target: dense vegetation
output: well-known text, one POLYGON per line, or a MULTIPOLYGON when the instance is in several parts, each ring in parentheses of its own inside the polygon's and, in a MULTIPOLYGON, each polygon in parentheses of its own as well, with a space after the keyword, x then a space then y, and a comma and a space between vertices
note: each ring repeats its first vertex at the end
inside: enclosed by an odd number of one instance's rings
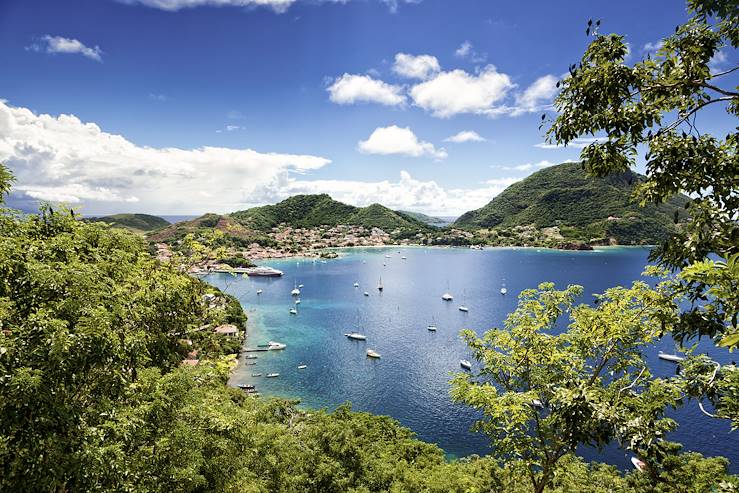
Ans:
MULTIPOLYGON (((208 344, 216 337, 203 326, 224 322, 245 323, 236 301, 219 294, 171 265, 160 264, 150 256, 141 237, 102 224, 81 222, 68 212, 43 207, 38 215, 0 213, 0 491, 283 492, 645 492, 736 492, 739 478, 726 474, 726 460, 685 453, 664 438, 677 424, 666 415, 671 407, 699 403, 707 419, 726 419, 739 428, 739 369, 696 354, 687 359, 676 376, 664 379, 651 376, 642 353, 656 338, 672 335, 678 343, 709 336, 720 348, 739 348, 739 194, 737 190, 739 136, 735 131, 722 139, 696 132, 691 116, 707 105, 724 102, 730 115, 739 115, 739 93, 717 85, 726 73, 711 73, 707 64, 723 43, 739 48, 739 19, 735 1, 690 0, 693 18, 666 40, 657 58, 625 66, 627 48, 621 37, 596 33, 580 64, 571 67, 556 103, 559 115, 548 131, 551 140, 562 145, 581 135, 605 132, 609 140, 585 148, 582 157, 587 172, 598 177, 627 171, 639 145, 647 147, 647 176, 635 191, 645 204, 665 202, 680 191, 695 197, 688 205, 689 220, 656 250, 649 274, 665 276, 655 287, 640 282, 606 291, 593 306, 574 304, 582 289, 574 285, 559 291, 549 282, 524 292, 505 326, 482 335, 463 332, 482 370, 454 378, 452 397, 480 410, 478 428, 491 439, 494 455, 447 462, 438 447, 418 441, 394 420, 340 408, 333 412, 299 410, 293 402, 252 398, 226 386, 229 347, 208 344), (604 464, 585 464, 574 455, 579 445, 601 447, 615 441, 645 462, 645 471, 624 474, 604 464), (199 365, 180 365, 193 347, 203 353, 199 365)), ((11 175, 0 165, 0 196, 9 191, 11 175)), ((373 218, 384 211, 370 208, 364 217, 373 218)))
POLYGON ((641 208, 632 198, 637 185, 644 181, 643 177, 629 170, 599 178, 588 176, 580 163, 565 163, 543 169, 510 186, 481 209, 465 213, 453 225, 458 227, 489 228, 505 229, 532 225, 539 229, 557 227, 564 238, 603 243, 609 243, 612 239, 619 244, 655 244, 663 241, 676 232, 675 215, 681 220, 685 219, 684 205, 687 201, 686 197, 678 195, 661 204, 650 204, 641 208))
POLYGON ((116 227, 125 228, 138 233, 145 233, 157 230, 169 226, 169 222, 160 217, 146 214, 141 214, 123 213, 106 216, 92 218, 86 219, 90 221, 104 222, 116 227))
POLYGON ((214 237, 213 246, 234 247, 243 248, 255 243, 265 246, 271 246, 276 243, 263 232, 247 228, 228 216, 209 213, 191 220, 179 222, 148 235, 149 240, 155 242, 177 243, 183 241, 189 234, 198 237, 211 236, 214 231, 221 233, 214 237))
MULTIPOLYGON (((208 328, 221 323, 245 324, 245 316, 236 300, 150 257, 140 236, 102 224, 78 221, 70 212, 43 208, 39 215, 25 216, 6 211, 0 216, 0 454, 0 491, 271 492, 530 492, 533 483, 519 461, 474 457, 450 463, 438 447, 416 440, 411 432, 389 418, 353 412, 346 405, 332 412, 299 410, 293 401, 257 399, 225 385, 231 363, 224 355, 234 351, 237 340, 216 335, 208 328), (179 363, 194 350, 201 361, 196 367, 179 363)), ((615 492, 700 491, 721 481, 730 481, 723 459, 704 460, 697 454, 678 454, 672 449, 657 482, 636 471, 623 475, 610 465, 586 464, 570 453, 561 456, 550 491, 615 492)))
POLYGON ((362 226, 366 228, 380 228, 389 233, 395 229, 408 230, 428 230, 429 226, 423 222, 406 214, 389 209, 379 204, 373 204, 367 207, 356 207, 334 200, 326 193, 316 195, 299 195, 291 197, 277 204, 259 207, 233 213, 229 215, 243 225, 258 230, 266 231, 282 223, 295 227, 306 228, 322 226, 335 226, 339 225, 362 226))

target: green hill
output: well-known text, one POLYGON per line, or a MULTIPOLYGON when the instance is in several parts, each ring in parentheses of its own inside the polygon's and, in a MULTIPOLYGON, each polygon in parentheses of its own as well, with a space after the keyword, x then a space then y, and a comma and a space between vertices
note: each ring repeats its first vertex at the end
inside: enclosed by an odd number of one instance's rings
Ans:
POLYGON ((394 211, 379 204, 375 204, 365 207, 356 207, 334 200, 326 193, 316 195, 296 195, 276 204, 253 208, 233 213, 229 216, 242 225, 255 230, 267 231, 283 222, 294 227, 307 228, 321 226, 352 225, 370 228, 377 227, 389 232, 396 229, 428 229, 428 225, 421 221, 404 213, 394 211))
POLYGON ((653 244, 663 240, 675 231, 674 219, 676 211, 680 220, 685 219, 684 206, 688 199, 684 196, 677 196, 663 204, 640 207, 631 200, 635 186, 643 180, 642 176, 630 171, 602 178, 593 178, 586 175, 580 163, 566 163, 541 170, 510 186, 482 208, 465 213, 454 223, 455 227, 475 229, 484 228, 509 228, 532 225, 538 228, 559 227, 561 233, 566 239, 610 241, 620 244, 653 244))
POLYGON ((442 227, 448 225, 453 222, 453 218, 440 217, 430 216, 419 212, 405 211, 397 211, 406 215, 414 218, 429 225, 438 227, 442 227))
POLYGON ((145 214, 138 214, 124 213, 100 217, 91 218, 87 219, 92 222, 103 222, 108 223, 116 227, 124 228, 132 231, 141 233, 154 231, 166 227, 171 224, 161 217, 145 214))

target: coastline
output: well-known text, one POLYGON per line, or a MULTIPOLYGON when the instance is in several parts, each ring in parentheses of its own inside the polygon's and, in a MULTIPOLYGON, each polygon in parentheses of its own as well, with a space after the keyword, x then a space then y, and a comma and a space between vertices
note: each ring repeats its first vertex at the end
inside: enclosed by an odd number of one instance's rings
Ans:
MULTIPOLYGON (((622 249, 652 249, 657 245, 600 245, 594 246, 589 250, 584 250, 566 249, 543 246, 516 245, 504 246, 481 245, 480 250, 530 250, 554 252, 589 253, 603 251, 614 251, 622 249)), ((329 247, 324 249, 316 250, 317 252, 326 251, 339 253, 360 250, 387 249, 399 248, 412 249, 437 249, 466 250, 473 249, 468 246, 436 245, 406 244, 387 244, 385 245, 351 246, 341 247, 329 247)), ((262 265, 263 262, 282 262, 294 260, 305 260, 309 261, 318 260, 327 261, 334 260, 341 257, 331 258, 322 258, 319 256, 302 253, 293 255, 288 254, 277 257, 262 257, 257 259, 253 259, 256 265, 262 265)))

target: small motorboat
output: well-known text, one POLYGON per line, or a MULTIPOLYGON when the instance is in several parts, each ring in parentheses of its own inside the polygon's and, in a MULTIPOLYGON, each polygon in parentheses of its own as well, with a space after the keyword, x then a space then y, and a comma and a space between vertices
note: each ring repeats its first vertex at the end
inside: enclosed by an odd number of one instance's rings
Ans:
POLYGON ((445 301, 452 301, 453 299, 453 295, 447 292, 448 293, 444 293, 441 298, 445 301))
POLYGON ((460 366, 463 368, 467 370, 471 370, 472 366, 471 362, 467 360, 460 360, 460 366))
POLYGON ((296 283, 295 282, 293 290, 291 290, 291 296, 299 296, 300 294, 300 290, 296 283))
POLYGON ((297 305, 301 303, 301 301, 299 298, 295 300, 294 303, 297 305))
POLYGON ((244 390, 255 389, 255 386, 252 384, 238 384, 237 387, 244 390))
POLYGON ((256 362, 245 362, 245 365, 248 366, 253 366, 257 364, 256 362))
POLYGON ((294 308, 290 308, 289 313, 292 315, 297 315, 297 310, 294 308))
POLYGON ((468 307, 464 305, 460 305, 458 308, 460 312, 465 312, 465 313, 469 311, 469 309, 468 307))
POLYGON ((668 361, 677 363, 682 362, 685 358, 674 354, 670 354, 660 351, 658 354, 658 358, 668 361))
POLYGON ((631 457, 631 462, 638 471, 643 472, 646 470, 646 463, 645 463, 636 457, 631 457))
POLYGON ((359 286, 359 283, 357 282, 356 282, 352 285, 356 288, 360 287, 359 286))
POLYGON ((402 261, 403 260, 405 260, 408 258, 405 256, 401 256, 402 261))
POLYGON ((261 377, 262 375, 262 373, 252 373, 251 376, 254 377, 261 377))
POLYGON ((300 284, 299 283, 298 288, 301 288, 301 290, 304 286, 304 284, 300 284))
POLYGON ((258 289, 256 292, 257 296, 258 295, 262 294, 263 290, 262 289, 258 289))
POLYGON ((502 287, 500 290, 501 295, 506 295, 507 293, 507 289, 506 287, 502 287))
POLYGON ((279 377, 280 374, 278 373, 269 373, 265 376, 268 378, 274 378, 279 377))
POLYGON ((430 331, 434 331, 434 333, 437 329, 436 325, 431 324, 427 326, 427 330, 430 331))
POLYGON ((371 349, 368 349, 366 353, 368 358, 369 357, 371 358, 380 359, 381 357, 381 355, 375 351, 371 349))
POLYGON ((344 335, 348 338, 354 340, 359 340, 363 341, 367 339, 368 338, 364 335, 360 333, 354 332, 350 332, 352 333, 345 333, 344 335))
POLYGON ((391 256, 389 255, 385 255, 385 258, 391 258, 391 256))
POLYGON ((275 341, 270 341, 268 347, 269 350, 282 350, 286 348, 286 344, 277 342, 275 341))
POLYGON ((363 294, 368 297, 369 296, 369 292, 365 291, 363 294))
POLYGON ((300 364, 297 368, 301 370, 307 368, 307 365, 303 364, 301 366, 300 364))

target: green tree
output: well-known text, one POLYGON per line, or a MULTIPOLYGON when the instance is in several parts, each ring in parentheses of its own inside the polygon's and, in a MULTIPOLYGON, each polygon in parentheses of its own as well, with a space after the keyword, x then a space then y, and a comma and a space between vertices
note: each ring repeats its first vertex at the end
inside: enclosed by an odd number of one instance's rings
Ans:
MULTIPOLYGON (((680 343, 692 342, 701 337, 712 337, 718 345, 733 349, 739 346, 739 328, 737 324, 739 309, 739 195, 739 135, 735 128, 723 137, 702 133, 696 117, 710 107, 723 107, 731 117, 739 116, 739 88, 731 85, 739 66, 712 71, 711 62, 721 50, 735 50, 739 45, 739 9, 736 0, 689 0, 688 7, 693 17, 663 40, 657 53, 631 66, 626 64, 627 47, 622 36, 599 34, 600 22, 589 22, 587 32, 593 39, 579 63, 570 66, 568 75, 560 82, 561 92, 554 103, 558 114, 546 133, 551 143, 567 145, 580 136, 603 137, 582 150, 581 156, 584 168, 595 177, 624 171, 636 164, 642 151, 648 178, 637 187, 635 198, 642 204, 665 202, 680 191, 693 198, 686 207, 690 218, 674 236, 655 249, 652 258, 665 267, 679 271, 670 283, 670 299, 678 297, 687 304, 677 321, 665 326, 680 343)), ((737 410, 739 376, 734 365, 703 364, 685 364, 684 376, 692 396, 700 400, 707 398, 716 406, 715 415, 732 419, 735 427, 739 425, 737 410)))
POLYGON ((502 462, 514 459, 517 467, 523 468, 534 492, 540 493, 552 484, 562 458, 572 455, 581 444, 600 447, 615 440, 635 452, 657 470, 663 435, 677 426, 674 421, 664 416, 665 408, 676 406, 681 396, 680 388, 672 381, 652 378, 642 355, 642 349, 658 337, 661 330, 661 321, 666 315, 662 294, 637 281, 631 288, 612 288, 600 297, 596 307, 585 305, 574 306, 574 299, 583 292, 579 286, 571 286, 563 291, 555 290, 552 283, 541 284, 537 290, 527 290, 521 293, 518 308, 507 317, 504 329, 490 330, 480 337, 470 330, 461 333, 483 367, 477 374, 458 374, 453 381, 452 397, 481 410, 485 417, 475 425, 491 438, 495 456, 502 462), (569 316, 572 320, 566 328, 562 327, 562 316, 569 316))

